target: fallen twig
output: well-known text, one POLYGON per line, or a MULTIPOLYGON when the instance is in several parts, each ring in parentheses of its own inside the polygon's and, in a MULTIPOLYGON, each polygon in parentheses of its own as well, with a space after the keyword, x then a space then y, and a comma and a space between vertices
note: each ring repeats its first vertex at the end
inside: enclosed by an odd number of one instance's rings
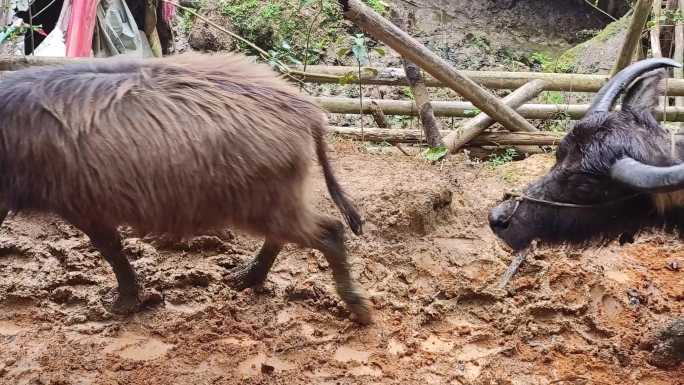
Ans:
POLYGON ((512 278, 517 272, 522 263, 525 261, 527 255, 531 253, 534 249, 537 243, 533 242, 529 247, 516 253, 511 263, 503 275, 500 281, 499 286, 500 289, 504 289, 512 278))

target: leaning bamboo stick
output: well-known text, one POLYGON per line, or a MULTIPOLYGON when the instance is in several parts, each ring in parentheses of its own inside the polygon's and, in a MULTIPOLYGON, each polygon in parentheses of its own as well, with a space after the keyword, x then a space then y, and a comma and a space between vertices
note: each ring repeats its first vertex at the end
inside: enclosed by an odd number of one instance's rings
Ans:
POLYGON ((632 19, 616 62, 612 70, 611 74, 615 74, 626 67, 630 64, 634 55, 636 48, 639 43, 644 26, 648 19, 651 9, 654 0, 638 0, 634 8, 632 19))
POLYGON ((381 16, 359 0, 339 0, 344 16, 353 22, 367 33, 386 44, 405 58, 413 62, 471 102, 490 116, 511 130, 536 131, 536 128, 511 108, 502 103, 497 97, 482 88, 476 83, 455 69, 429 49, 381 16))
MULTIPOLYGON (((460 129, 451 133, 444 138, 444 142, 451 153, 455 153, 460 149, 465 146, 482 132, 490 126, 495 123, 494 119, 483 113, 481 113, 464 123, 460 129)), ((517 108, 540 94, 544 89, 546 85, 545 81, 541 80, 534 80, 521 87, 506 97, 501 101, 512 108, 517 108)))
MULTIPOLYGON (((319 105, 330 113, 343 114, 349 114, 370 113, 370 103, 375 102, 381 107, 385 115, 417 116, 417 109, 413 101, 397 100, 364 99, 362 107, 358 99, 350 98, 322 97, 313 98, 319 105)), ((524 104, 516 110, 527 119, 552 120, 579 120, 585 115, 589 108, 587 104, 566 104, 562 105, 546 104, 524 104)), ((431 101, 435 116, 446 117, 472 117, 478 112, 475 106, 470 102, 431 101)), ((664 116, 662 107, 656 108, 655 114, 659 121, 665 119, 670 122, 684 122, 684 107, 669 106, 666 110, 668 116, 664 116)), ((620 106, 616 106, 615 110, 621 110, 620 106)))
MULTIPOLYGON (((363 140, 371 142, 404 143, 425 143, 425 138, 421 130, 397 129, 363 128, 363 134, 360 127, 341 127, 333 126, 328 128, 328 132, 337 136, 357 140, 363 140)), ((485 132, 468 143, 468 146, 486 146, 521 145, 550 146, 557 145, 562 138, 564 134, 549 132, 485 132)), ((440 129, 440 133, 445 136, 454 131, 440 129)))

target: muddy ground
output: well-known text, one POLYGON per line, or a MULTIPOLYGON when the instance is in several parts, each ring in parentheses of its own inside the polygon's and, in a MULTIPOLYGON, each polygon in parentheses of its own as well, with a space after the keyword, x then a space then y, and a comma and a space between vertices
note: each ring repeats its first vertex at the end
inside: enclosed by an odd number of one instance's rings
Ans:
MULTIPOLYGON (((250 259, 260 241, 228 230, 162 248, 149 241, 127 238, 127 251, 147 288, 162 294, 164 303, 127 318, 108 313, 115 281, 112 272, 83 235, 55 217, 22 215, 5 221, 0 232, 0 384, 7 384, 434 384, 617 384, 669 385, 684 384, 684 367, 662 370, 648 364, 648 342, 653 330, 675 314, 684 314, 684 272, 666 268, 673 261, 684 262, 680 241, 663 234, 645 234, 633 246, 612 246, 580 252, 540 249, 512 282, 508 294, 494 289, 510 258, 486 226, 486 212, 505 192, 540 174, 552 163, 551 156, 541 155, 495 168, 458 158, 433 166, 413 157, 364 149, 348 142, 336 142, 333 155, 339 176, 367 218, 365 235, 348 240, 354 273, 371 299, 376 323, 365 328, 353 323, 333 290, 330 270, 320 253, 289 247, 281 254, 264 288, 236 292, 221 280, 236 264, 250 259)), ((312 199, 322 211, 338 215, 326 194, 320 173, 315 169, 312 199)))

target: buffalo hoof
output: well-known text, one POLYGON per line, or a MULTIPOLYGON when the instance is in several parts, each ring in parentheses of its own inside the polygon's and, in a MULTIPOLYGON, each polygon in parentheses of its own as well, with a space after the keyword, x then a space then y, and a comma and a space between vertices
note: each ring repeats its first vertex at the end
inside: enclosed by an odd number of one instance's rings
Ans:
POLYGON ((266 281, 267 273, 256 268, 250 262, 244 266, 240 266, 233 269, 224 279, 227 285, 234 289, 240 291, 252 287, 261 286, 266 281))
POLYGON ((162 303, 163 299, 160 293, 154 290, 150 291, 146 291, 142 292, 137 295, 127 295, 129 296, 118 295, 115 299, 111 307, 111 312, 120 315, 129 315, 137 312, 149 307, 162 303))
POLYGON ((141 306, 141 302, 137 296, 124 296, 118 295, 112 305, 111 309, 112 313, 123 315, 128 315, 136 312, 140 310, 141 306))

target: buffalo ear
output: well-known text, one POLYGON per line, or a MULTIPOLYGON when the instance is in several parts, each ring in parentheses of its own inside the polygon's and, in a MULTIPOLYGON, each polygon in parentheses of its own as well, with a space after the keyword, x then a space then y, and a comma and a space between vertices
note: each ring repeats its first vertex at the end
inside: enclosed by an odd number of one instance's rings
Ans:
POLYGON ((665 88, 665 82, 660 81, 665 78, 667 74, 664 69, 658 69, 649 72, 638 78, 628 89, 623 100, 622 108, 637 113, 649 112, 652 116, 657 105, 658 107, 659 97, 664 94, 665 88))

